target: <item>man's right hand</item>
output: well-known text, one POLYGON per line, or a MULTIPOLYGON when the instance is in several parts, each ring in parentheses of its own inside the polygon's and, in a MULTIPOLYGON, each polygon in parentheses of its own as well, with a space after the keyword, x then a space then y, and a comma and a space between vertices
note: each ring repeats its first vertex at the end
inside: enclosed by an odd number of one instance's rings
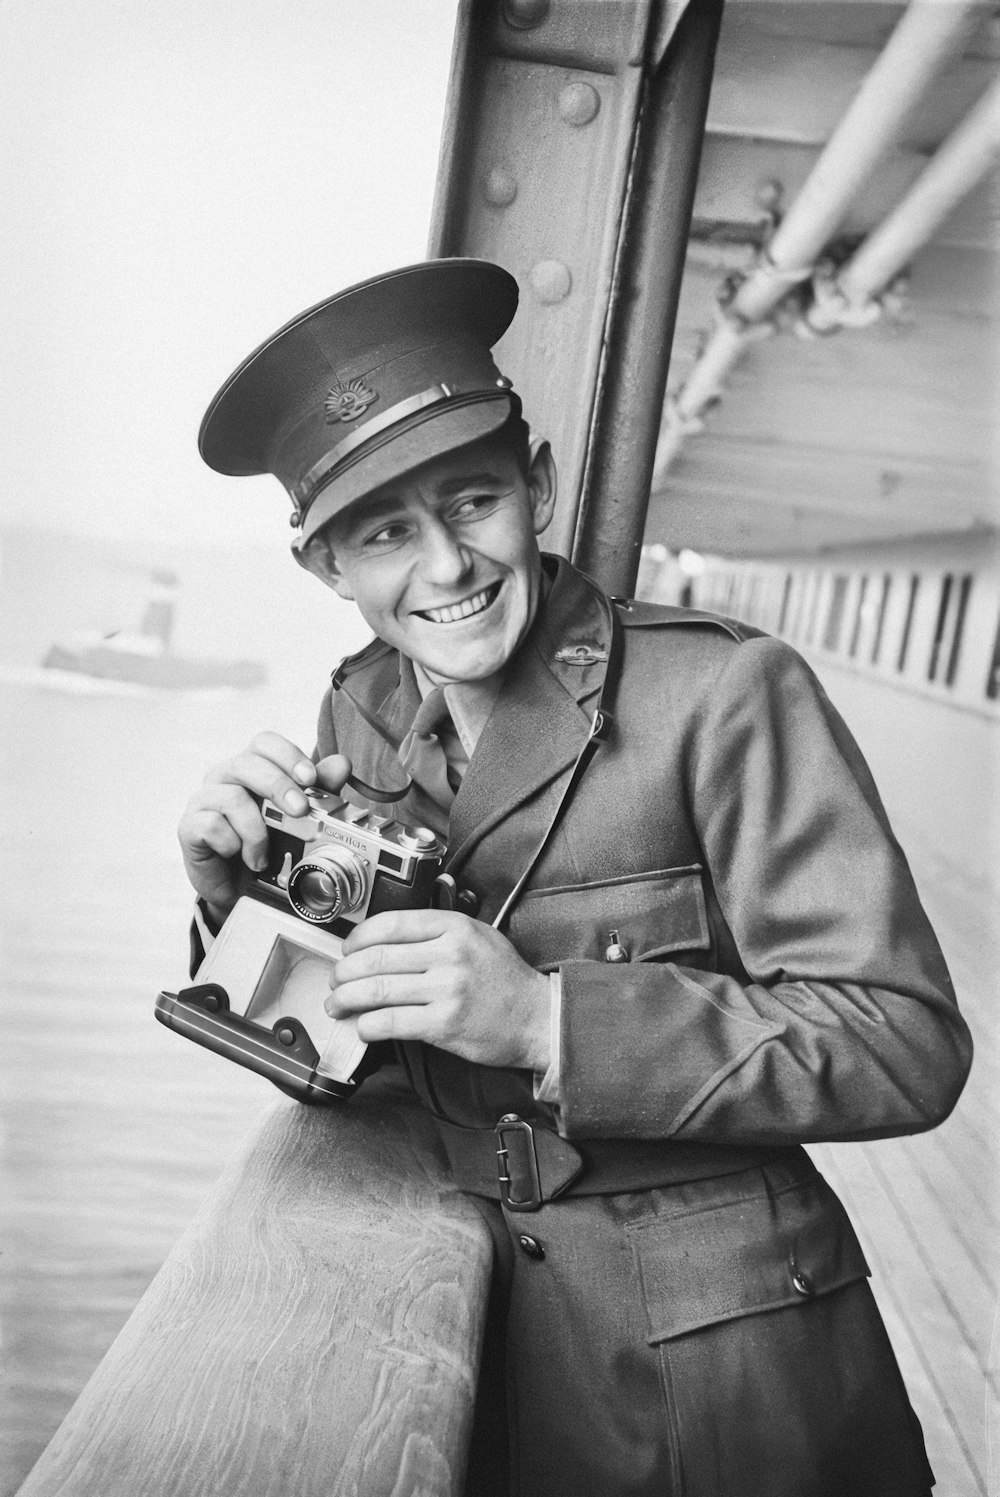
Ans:
POLYGON ((350 761, 341 755, 331 755, 315 764, 306 753, 278 733, 266 732, 256 735, 245 752, 214 767, 189 802, 179 824, 178 833, 188 878, 218 924, 224 920, 238 899, 237 863, 240 859, 250 870, 260 870, 266 861, 267 829, 253 794, 270 799, 294 815, 303 815, 309 807, 302 788, 316 786, 338 793, 352 770, 350 761))

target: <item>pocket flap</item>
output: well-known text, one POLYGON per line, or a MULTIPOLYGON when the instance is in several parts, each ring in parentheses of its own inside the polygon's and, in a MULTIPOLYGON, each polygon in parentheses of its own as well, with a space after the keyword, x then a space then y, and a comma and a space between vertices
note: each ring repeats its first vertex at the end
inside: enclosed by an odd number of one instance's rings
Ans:
POLYGON ((524 958, 536 966, 554 966, 566 960, 603 960, 611 931, 616 930, 633 963, 676 952, 706 950, 710 937, 700 866, 693 866, 653 871, 592 883, 558 886, 531 891, 523 897, 511 927, 511 935, 524 958))
POLYGON ((629 1225, 629 1235, 638 1268, 649 1319, 649 1341, 653 1345, 716 1323, 804 1302, 867 1276, 869 1269, 843 1205, 819 1175, 777 1194, 766 1193, 679 1215, 660 1214, 629 1225))

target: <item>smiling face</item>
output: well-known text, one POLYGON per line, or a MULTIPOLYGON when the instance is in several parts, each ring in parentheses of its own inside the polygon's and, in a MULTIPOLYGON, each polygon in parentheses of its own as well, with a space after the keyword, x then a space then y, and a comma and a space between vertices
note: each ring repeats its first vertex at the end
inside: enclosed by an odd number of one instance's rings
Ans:
POLYGON ((421 666, 435 682, 482 679, 500 669, 513 654, 528 631, 538 604, 541 574, 537 536, 551 520, 555 497, 555 471, 547 445, 541 448, 525 474, 507 437, 500 434, 436 458, 356 503, 328 523, 310 546, 309 566, 343 597, 354 601, 374 633, 421 666))

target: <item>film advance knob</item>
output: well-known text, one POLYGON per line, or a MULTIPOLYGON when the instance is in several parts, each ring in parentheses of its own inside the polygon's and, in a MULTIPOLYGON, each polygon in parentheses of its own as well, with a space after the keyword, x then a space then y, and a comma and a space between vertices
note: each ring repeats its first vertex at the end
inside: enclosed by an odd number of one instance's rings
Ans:
POLYGON ((402 846, 415 851, 429 851, 437 845, 437 835, 430 829, 426 827, 416 827, 407 825, 402 828, 398 836, 398 840, 402 846))

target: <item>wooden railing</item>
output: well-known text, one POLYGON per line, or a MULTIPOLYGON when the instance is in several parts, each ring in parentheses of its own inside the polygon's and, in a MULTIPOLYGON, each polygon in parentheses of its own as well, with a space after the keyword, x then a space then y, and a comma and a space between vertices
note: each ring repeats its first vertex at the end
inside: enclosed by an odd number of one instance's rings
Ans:
POLYGON ((488 1230, 474 1206, 447 1181, 429 1119, 391 1073, 381 1073, 343 1110, 309 1109, 281 1100, 270 1110, 168 1259, 23 1486, 20 1497, 412 1497, 441 1497, 462 1492, 492 1251, 488 1230))

